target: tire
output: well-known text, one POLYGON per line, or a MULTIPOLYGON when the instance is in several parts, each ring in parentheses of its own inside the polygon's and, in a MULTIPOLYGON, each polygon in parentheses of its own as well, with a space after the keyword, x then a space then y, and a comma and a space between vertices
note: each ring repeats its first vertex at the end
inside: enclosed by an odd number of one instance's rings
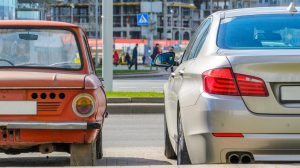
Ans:
POLYGON ((177 149, 177 165, 184 165, 191 164, 191 163, 187 149, 184 136, 184 132, 183 131, 181 117, 180 112, 178 113, 177 124, 178 132, 177 149))
POLYGON ((102 159, 103 158, 103 154, 102 139, 102 130, 100 130, 97 136, 96 145, 96 155, 97 159, 102 159))
POLYGON ((176 159, 176 154, 171 144, 170 140, 167 126, 165 114, 164 117, 164 125, 165 141, 165 146, 164 153, 166 157, 166 158, 171 159, 176 159))
POLYGON ((96 139, 93 143, 89 144, 71 144, 70 153, 71 153, 70 164, 72 166, 95 166, 96 164, 97 157, 96 150, 96 139))

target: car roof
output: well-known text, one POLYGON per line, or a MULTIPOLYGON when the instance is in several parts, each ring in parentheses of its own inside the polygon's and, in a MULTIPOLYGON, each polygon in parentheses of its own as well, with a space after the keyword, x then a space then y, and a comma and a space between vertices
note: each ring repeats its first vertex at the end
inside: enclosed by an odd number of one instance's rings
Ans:
POLYGON ((64 22, 49 21, 33 20, 1 20, 0 22, 0 26, 8 26, 29 27, 69 27, 69 28, 73 27, 78 28, 78 26, 76 25, 64 22))
POLYGON ((221 18, 227 18, 239 16, 257 15, 266 14, 299 14, 300 12, 300 8, 297 8, 296 6, 297 12, 289 12, 287 8, 288 8, 287 6, 285 7, 265 7, 247 8, 235 9, 231 10, 221 11, 216 13, 217 15, 221 15, 221 18))

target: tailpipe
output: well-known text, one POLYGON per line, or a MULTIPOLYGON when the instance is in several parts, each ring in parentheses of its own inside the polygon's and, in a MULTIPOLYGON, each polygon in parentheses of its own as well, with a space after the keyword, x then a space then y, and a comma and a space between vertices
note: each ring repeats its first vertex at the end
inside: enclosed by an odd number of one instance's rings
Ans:
POLYGON ((248 164, 252 162, 253 161, 252 157, 248 154, 243 154, 242 156, 241 154, 240 160, 241 158, 241 163, 246 164, 248 164))
POLYGON ((231 154, 230 156, 229 154, 228 161, 229 159, 229 163, 234 164, 238 164, 240 162, 240 158, 239 155, 235 154, 231 154))
POLYGON ((41 152, 43 154, 48 154, 54 152, 54 148, 55 149, 53 144, 42 144, 44 145, 40 145, 39 148, 39 152, 41 152))

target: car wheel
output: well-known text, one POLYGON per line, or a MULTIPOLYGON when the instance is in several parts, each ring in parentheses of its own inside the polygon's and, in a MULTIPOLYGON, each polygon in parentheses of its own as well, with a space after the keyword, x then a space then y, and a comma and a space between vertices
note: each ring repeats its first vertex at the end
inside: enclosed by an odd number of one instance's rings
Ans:
POLYGON ((95 166, 96 164, 96 139, 93 143, 89 144, 71 144, 70 153, 71 153, 70 164, 72 166, 95 166))
POLYGON ((164 116, 164 125, 165 141, 165 148, 164 152, 166 157, 169 159, 176 159, 176 154, 171 144, 170 140, 167 126, 165 114, 164 116))
POLYGON ((96 151, 97 159, 102 159, 103 155, 102 140, 102 130, 100 130, 97 136, 96 147, 96 151))
POLYGON ((187 149, 184 136, 184 132, 183 131, 181 117, 180 113, 179 111, 177 122, 178 133, 177 148, 177 164, 180 165, 191 164, 191 163, 187 149))

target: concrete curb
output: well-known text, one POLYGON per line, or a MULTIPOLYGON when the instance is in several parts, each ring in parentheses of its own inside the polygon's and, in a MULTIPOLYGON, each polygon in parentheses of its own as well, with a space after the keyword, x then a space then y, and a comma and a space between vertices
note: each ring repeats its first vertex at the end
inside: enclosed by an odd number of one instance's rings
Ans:
POLYGON ((134 98, 126 97, 121 97, 119 98, 108 98, 108 103, 164 103, 164 98, 151 98, 147 97, 143 98, 144 97, 140 98, 136 97, 137 98, 133 97, 134 98))
POLYGON ((164 103, 108 103, 108 109, 107 107, 108 114, 149 114, 164 113, 165 108, 164 107, 164 103))

